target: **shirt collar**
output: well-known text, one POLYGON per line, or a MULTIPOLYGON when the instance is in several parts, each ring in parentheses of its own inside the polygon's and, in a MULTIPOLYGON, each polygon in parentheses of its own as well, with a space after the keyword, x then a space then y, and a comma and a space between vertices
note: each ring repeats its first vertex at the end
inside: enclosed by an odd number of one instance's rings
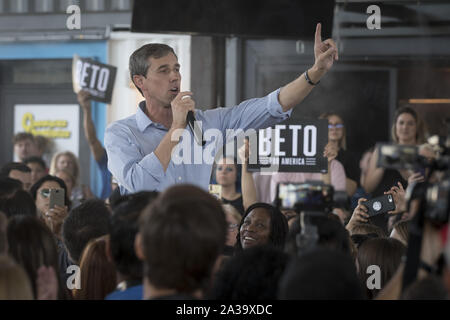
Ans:
POLYGON ((148 127, 152 125, 158 128, 167 130, 164 126, 158 123, 154 122, 149 118, 145 112, 146 106, 145 100, 141 102, 140 102, 138 106, 136 114, 136 118, 138 129, 142 132, 144 132, 148 127))

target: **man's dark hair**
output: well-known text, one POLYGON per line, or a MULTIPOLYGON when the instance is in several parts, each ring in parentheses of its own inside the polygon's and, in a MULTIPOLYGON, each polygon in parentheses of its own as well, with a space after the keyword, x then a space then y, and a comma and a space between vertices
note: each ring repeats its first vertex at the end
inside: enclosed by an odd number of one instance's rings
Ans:
POLYGON ((145 276, 152 285, 158 288, 175 289, 177 293, 190 294, 198 289, 205 290, 209 283, 212 271, 217 258, 223 250, 226 239, 227 225, 222 207, 219 201, 211 195, 198 187, 189 185, 177 185, 168 189, 157 198, 143 213, 140 220, 140 231, 142 242, 143 253, 145 257, 144 270, 145 276))
POLYGON ((0 199, 0 211, 4 212, 8 218, 17 215, 26 215, 37 216, 37 211, 35 202, 32 197, 28 192, 23 190, 18 190, 13 196, 8 198, 0 199))
POLYGON ((367 234, 355 234, 351 236, 351 240, 352 240, 354 244, 357 249, 361 246, 364 241, 375 238, 379 238, 379 235, 375 233, 369 233, 367 234))
POLYGON ((364 299, 364 293, 357 276, 355 264, 350 255, 330 248, 321 247, 307 252, 297 257, 293 258, 292 262, 288 265, 279 285, 279 299, 284 300, 357 300, 364 299))
POLYGON ((240 252, 236 255, 227 260, 221 269, 215 276, 213 288, 211 294, 211 299, 224 300, 245 300, 249 299, 260 300, 275 300, 277 296, 278 283, 288 263, 288 255, 279 249, 272 246, 257 246, 240 252))
MULTIPOLYGON (((131 80, 134 82, 133 75, 141 75, 146 77, 149 66, 150 68, 149 57, 153 58, 158 59, 165 56, 170 53, 172 53, 176 56, 174 50, 169 46, 165 44, 154 43, 150 43, 145 45, 133 52, 129 60, 129 68, 131 80)), ((139 91, 143 96, 143 93, 139 87, 135 85, 139 91)))
POLYGON ((109 197, 109 203, 112 210, 114 210, 116 206, 117 206, 125 200, 127 196, 121 196, 119 187, 116 187, 111 193, 109 197))
MULTIPOLYGON (((350 237, 347 231, 341 222, 324 214, 325 215, 309 216, 304 219, 309 219, 309 223, 317 227, 319 239, 317 245, 340 251, 349 254, 351 253, 350 246, 350 237)), ((291 254, 295 255, 298 253, 298 249, 296 241, 297 235, 301 232, 300 221, 300 217, 297 216, 291 226, 288 236, 286 247, 286 251, 291 254)))
POLYGON ((31 174, 31 169, 26 165, 23 163, 15 162, 11 162, 6 164, 0 169, 0 177, 8 177, 11 171, 14 170, 20 171, 25 173, 30 172, 31 174))
POLYGON ((111 215, 109 209, 101 199, 90 199, 70 211, 68 216, 63 223, 62 232, 63 242, 72 261, 79 264, 81 255, 83 250, 90 240, 97 238, 110 233, 110 221, 111 215))
POLYGON ((25 132, 20 132, 16 134, 15 134, 12 141, 14 145, 19 142, 26 140, 30 140, 33 142, 34 142, 34 138, 33 134, 25 132))
POLYGON ((41 157, 33 156, 31 157, 29 157, 24 160, 23 163, 27 165, 30 163, 35 163, 39 164, 42 168, 44 170, 48 169, 44 161, 41 157))
MULTIPOLYGON (((284 248, 289 228, 287 221, 285 217, 278 208, 266 203, 255 203, 248 207, 240 223, 238 230, 240 230, 245 221, 245 219, 254 209, 261 208, 265 209, 270 215, 270 228, 269 241, 268 245, 272 245, 280 248, 284 248)), ((236 251, 239 251, 243 250, 240 237, 240 232, 238 232, 236 245, 235 246, 236 251)))
POLYGON ((7 177, 0 177, 0 199, 6 198, 16 194, 14 193, 20 190, 23 190, 23 186, 22 182, 16 179, 11 178, 7 177))
POLYGON ((111 220, 110 245, 111 252, 116 268, 122 275, 130 280, 137 280, 142 281, 143 273, 142 261, 137 258, 134 249, 135 237, 139 229, 139 218, 143 210, 157 197, 158 192, 143 191, 135 194, 125 196, 121 198, 121 202, 114 207, 111 220))

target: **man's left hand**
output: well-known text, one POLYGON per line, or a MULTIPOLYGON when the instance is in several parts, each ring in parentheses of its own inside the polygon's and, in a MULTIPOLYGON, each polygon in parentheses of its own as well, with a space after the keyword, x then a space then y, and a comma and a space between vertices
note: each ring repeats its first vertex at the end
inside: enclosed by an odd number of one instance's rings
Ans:
POLYGON ((324 41, 322 41, 321 32, 321 23, 318 23, 316 27, 315 39, 314 48, 315 61, 314 68, 320 73, 324 74, 332 67, 334 60, 338 60, 338 51, 335 42, 331 39, 327 39, 324 41))

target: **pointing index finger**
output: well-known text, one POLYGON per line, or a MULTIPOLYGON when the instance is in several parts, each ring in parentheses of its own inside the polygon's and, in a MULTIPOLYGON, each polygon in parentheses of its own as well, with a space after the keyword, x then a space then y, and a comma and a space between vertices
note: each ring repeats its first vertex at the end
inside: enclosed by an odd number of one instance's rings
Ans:
POLYGON ((321 33, 321 23, 318 23, 316 27, 315 40, 315 42, 316 44, 320 44, 322 42, 321 33))

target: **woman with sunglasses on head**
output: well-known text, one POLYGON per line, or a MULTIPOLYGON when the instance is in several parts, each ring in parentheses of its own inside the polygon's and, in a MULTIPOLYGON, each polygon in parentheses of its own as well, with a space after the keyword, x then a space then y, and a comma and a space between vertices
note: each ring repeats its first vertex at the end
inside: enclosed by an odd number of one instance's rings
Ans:
POLYGON ((38 213, 38 217, 44 221, 57 238, 61 238, 61 229, 63 221, 67 217, 70 206, 70 201, 67 195, 67 188, 63 180, 57 177, 49 175, 47 175, 40 179, 31 187, 30 192, 35 201, 38 213), (64 190, 65 206, 61 207, 56 205, 54 208, 50 208, 50 194, 52 189, 59 190, 64 190))
POLYGON ((63 279, 67 279, 67 268, 73 264, 70 260, 62 241, 62 225, 71 207, 71 203, 68 197, 67 188, 63 180, 57 177, 49 175, 46 175, 40 179, 31 187, 30 192, 36 204, 39 219, 43 220, 47 226, 52 232, 55 237, 58 253, 59 276, 63 279), (54 208, 50 208, 50 189, 60 189, 64 190, 64 206, 59 208, 56 204, 54 208))
POLYGON ((357 190, 360 173, 358 162, 358 157, 346 148, 346 129, 342 118, 338 114, 330 112, 320 115, 319 119, 328 119, 328 143, 327 147, 334 150, 337 154, 336 159, 344 166, 346 177, 346 188, 347 194, 351 197, 355 192, 357 190))

